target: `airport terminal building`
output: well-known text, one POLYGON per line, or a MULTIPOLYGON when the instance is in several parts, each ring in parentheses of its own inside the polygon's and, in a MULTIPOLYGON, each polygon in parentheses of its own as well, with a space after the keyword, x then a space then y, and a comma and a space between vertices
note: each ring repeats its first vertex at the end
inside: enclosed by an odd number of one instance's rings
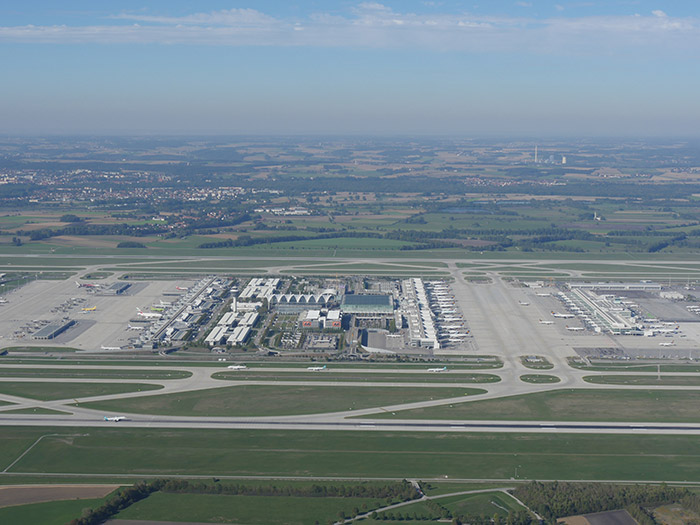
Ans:
POLYGON ((394 301, 392 295, 376 294, 353 294, 351 295, 344 295, 341 302, 340 309, 343 314, 355 315, 355 317, 369 319, 382 318, 394 315, 394 301))

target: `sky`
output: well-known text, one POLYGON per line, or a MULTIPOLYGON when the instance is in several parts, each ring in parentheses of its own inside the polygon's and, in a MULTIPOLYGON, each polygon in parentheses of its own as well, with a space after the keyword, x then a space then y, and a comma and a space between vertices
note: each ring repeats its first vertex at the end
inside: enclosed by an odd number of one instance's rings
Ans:
POLYGON ((453 1, 389 0, 368 2, 347 0, 163 1, 4 0, 0 5, 0 133, 12 135, 75 134, 319 134, 497 136, 622 136, 679 137, 700 135, 700 6, 696 0, 517 1, 503 0, 453 1))

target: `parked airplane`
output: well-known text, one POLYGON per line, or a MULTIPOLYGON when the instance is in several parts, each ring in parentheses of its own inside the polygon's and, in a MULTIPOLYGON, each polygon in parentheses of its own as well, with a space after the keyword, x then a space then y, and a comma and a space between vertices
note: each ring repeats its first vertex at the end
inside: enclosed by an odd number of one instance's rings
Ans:
POLYGON ((233 370, 243 370, 247 369, 247 366, 245 365, 231 365, 226 368, 233 370))
POLYGON ((553 311, 551 313, 555 318, 559 318, 566 319, 573 318, 576 317, 572 314, 567 314, 557 313, 553 311))
POLYGON ((161 313, 151 312, 144 312, 139 308, 137 306, 138 315, 147 319, 159 319, 163 316, 162 315, 161 313))
POLYGON ((5 304, 9 302, 5 299, 0 299, 0 304, 5 304))
POLYGON ((97 284, 81 283, 77 281, 74 283, 76 284, 78 288, 98 288, 101 286, 97 284))
POLYGON ((444 367, 440 368, 430 368, 426 370, 429 372, 433 372, 437 373, 441 372, 445 372, 447 371, 447 367, 444 367))
POLYGON ((549 293, 536 293, 537 296, 542 297, 548 297, 552 295, 549 293))
POLYGON ((570 331, 576 331, 576 332, 580 331, 584 331, 586 329, 582 327, 572 327, 566 326, 566 329, 570 331))
POLYGON ((131 330, 142 330, 145 328, 142 326, 136 326, 129 324, 128 325, 128 329, 131 330))
POLYGON ((528 302, 523 301, 519 301, 519 304, 522 306, 529 306, 530 303, 528 302))
POLYGON ((85 312, 89 312, 94 311, 96 310, 96 306, 91 306, 93 307, 88 307, 82 308, 82 311, 85 312))
POLYGON ((659 343, 659 346, 669 347, 671 346, 675 346, 675 342, 673 340, 670 342, 663 342, 659 343))
POLYGON ((539 320, 539 323, 545 325, 553 325, 554 323, 555 322, 543 320, 539 320))
POLYGON ((183 291, 187 291, 190 289, 187 287, 182 287, 176 286, 176 290, 183 291))
POLYGON ((104 419, 106 421, 114 422, 118 422, 127 420, 128 419, 124 416, 119 416, 109 417, 105 416, 104 419))
POLYGON ((117 346, 106 346, 102 345, 101 348, 103 350, 112 350, 116 351, 117 350, 121 350, 121 347, 117 346))
POLYGON ((321 367, 317 366, 313 366, 307 367, 307 370, 312 371, 321 371, 326 369, 326 367, 325 365, 321 367))

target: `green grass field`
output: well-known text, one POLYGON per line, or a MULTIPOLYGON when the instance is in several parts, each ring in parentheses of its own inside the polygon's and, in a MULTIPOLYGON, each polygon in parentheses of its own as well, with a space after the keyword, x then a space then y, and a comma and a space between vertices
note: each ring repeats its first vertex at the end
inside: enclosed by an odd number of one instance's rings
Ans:
POLYGON ((491 517, 496 514, 500 516, 507 516, 509 510, 518 511, 524 508, 511 497, 499 491, 495 491, 490 493, 454 496, 436 499, 436 502, 445 507, 455 515, 483 515, 491 517))
POLYGON ((668 422, 700 422, 700 391, 638 390, 567 390, 527 394, 488 400, 457 403, 443 406, 411 410, 373 416, 380 418, 421 419, 505 420, 580 421, 668 422))
POLYGON ((545 370, 552 369, 553 365, 550 361, 543 357, 539 356, 521 356, 520 359, 521 363, 527 368, 538 370, 545 370))
POLYGON ((409 402, 471 395, 485 392, 481 389, 445 387, 441 388, 369 387, 274 386, 242 385, 179 393, 81 404, 81 406, 103 410, 115 410, 124 412, 167 415, 210 416, 266 416, 331 412, 390 405, 409 402))
MULTIPOLYGON (((212 356, 199 356, 205 361, 164 358, 159 357, 150 359, 139 356, 131 360, 127 360, 122 357, 111 360, 105 359, 103 355, 95 359, 68 357, 56 358, 48 356, 16 358, 0 357, 0 363, 29 365, 40 364, 45 364, 78 366, 89 365, 148 367, 205 367, 223 370, 232 362, 216 362, 212 356)), ((441 362, 409 363, 385 362, 351 363, 327 363, 329 372, 333 372, 335 367, 346 369, 360 368, 412 370, 416 372, 425 371, 430 367, 439 366, 447 366, 452 370, 484 370, 502 368, 503 363, 500 359, 490 356, 470 356, 471 361, 456 363, 441 362)), ((249 368, 282 368, 287 369, 291 372, 299 372, 312 365, 319 365, 318 361, 297 362, 281 361, 272 362, 248 363, 249 368)))
POLYGON ((50 347, 38 346, 39 347, 28 346, 20 347, 6 347, 4 350, 11 354, 16 352, 29 353, 71 353, 79 351, 78 349, 66 347, 50 347))
POLYGON ((586 365, 578 361, 572 361, 570 358, 569 365, 577 369, 593 371, 607 371, 628 372, 632 373, 637 372, 657 372, 659 365, 662 372, 700 372, 700 366, 692 364, 666 365, 662 364, 658 365, 654 364, 638 364, 616 363, 607 363, 604 365, 595 364, 591 365, 586 365))
POLYGON ((65 525, 73 519, 81 516, 83 508, 95 508, 103 503, 103 499, 82 499, 80 500, 69 500, 38 503, 8 507, 0 508, 0 523, 21 525, 25 524, 58 525, 65 525))
POLYGON ((551 375, 543 374, 526 374, 520 376, 520 380, 524 382, 531 383, 539 384, 546 383, 557 383, 561 381, 559 377, 551 375))
POLYGON ((193 374, 187 371, 169 370, 128 370, 62 369, 49 369, 37 367, 31 368, 0 368, 0 377, 15 377, 52 378, 81 378, 110 379, 181 379, 189 377, 193 374))
POLYGON ((387 523, 381 518, 386 515, 390 523, 394 523, 398 514, 413 516, 414 513, 418 517, 428 517, 432 519, 438 519, 442 516, 430 508, 426 502, 422 501, 418 501, 396 509, 384 512, 379 512, 377 520, 373 520, 371 517, 363 519, 360 523, 365 524, 387 523), (391 520, 392 513, 394 516, 394 520, 391 520))
POLYGON ((293 497, 193 494, 173 494, 158 492, 119 513, 117 519, 220 523, 268 524, 293 525, 312 524, 316 521, 326 523, 330 520, 337 520, 341 511, 348 515, 356 508, 373 509, 384 503, 380 500, 367 498, 313 497, 293 497))
POLYGON ((27 474, 54 473, 150 475, 271 476, 313 477, 318 476, 411 479, 491 479, 510 480, 517 466, 519 479, 551 479, 700 481, 700 442, 696 436, 492 433, 366 432, 240 430, 132 429, 127 427, 93 428, 49 428, 5 427, 0 438, 0 464, 8 465, 43 434, 56 433, 75 437, 47 437, 40 442, 9 471, 27 474))
POLYGON ((130 392, 154 390, 162 388, 160 385, 142 384, 135 383, 131 384, 123 384, 111 383, 107 384, 93 383, 65 383, 0 381, 0 393, 21 397, 45 401, 64 399, 70 399, 95 396, 130 392))
POLYGON ((216 379, 227 380, 290 381, 326 381, 349 382, 376 382, 399 383, 408 382, 413 383, 417 382, 422 383, 492 383, 500 381, 500 377, 493 374, 465 373, 439 374, 413 374, 409 373, 391 374, 367 373, 360 372, 354 373, 338 373, 326 372, 318 374, 284 372, 280 373, 264 372, 226 372, 216 372, 212 377, 216 379))
POLYGON ((597 384, 622 385, 644 385, 667 386, 700 386, 700 376, 661 376, 660 379, 655 376, 643 376, 631 375, 616 375, 594 376, 587 376, 583 378, 587 382, 597 384))
POLYGON ((33 414, 56 415, 65 415, 70 414, 67 412, 56 410, 40 407, 29 407, 20 409, 8 410, 1 412, 4 414, 33 414))

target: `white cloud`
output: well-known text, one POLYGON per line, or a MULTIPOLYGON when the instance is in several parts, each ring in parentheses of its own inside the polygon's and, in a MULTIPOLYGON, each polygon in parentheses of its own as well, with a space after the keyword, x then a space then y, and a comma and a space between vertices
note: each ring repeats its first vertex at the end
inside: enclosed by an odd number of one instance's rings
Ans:
POLYGON ((266 26, 280 22, 276 19, 251 8, 236 9, 222 10, 209 13, 199 13, 181 17, 158 16, 137 14, 132 14, 122 13, 111 18, 158 24, 171 25, 175 24, 184 25, 225 26, 266 26))
POLYGON ((0 42, 71 43, 150 43, 237 46, 278 46, 400 48, 447 50, 471 52, 520 52, 558 54, 576 53, 580 54, 611 53, 630 48, 642 48, 659 52, 665 49, 684 50, 697 54, 700 49, 700 22, 695 18, 670 17, 658 9, 649 15, 558 17, 547 18, 490 16, 467 13, 422 13, 398 12, 380 3, 363 1, 346 15, 319 13, 307 17, 294 19, 277 18, 253 9, 231 9, 176 17, 125 13, 115 15, 109 24, 86 26, 37 26, 33 25, 0 27, 0 42))

